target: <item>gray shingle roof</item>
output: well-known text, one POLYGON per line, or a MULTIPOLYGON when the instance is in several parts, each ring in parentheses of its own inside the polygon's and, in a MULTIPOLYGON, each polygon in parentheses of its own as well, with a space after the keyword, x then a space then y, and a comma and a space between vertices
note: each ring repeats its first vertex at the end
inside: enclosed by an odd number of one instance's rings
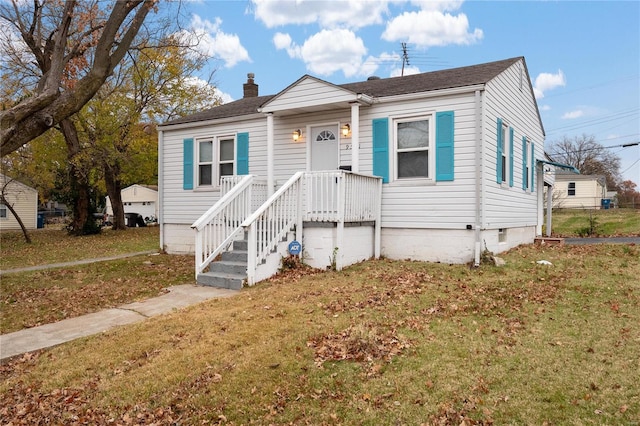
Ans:
MULTIPOLYGON (((486 83, 518 61, 523 60, 522 56, 509 59, 476 65, 430 72, 399 77, 384 78, 344 84, 338 86, 351 91, 375 97, 380 97, 413 93, 468 86, 486 83)), ((170 125, 234 117, 256 113, 260 107, 272 99, 276 95, 269 95, 249 98, 245 98, 190 115, 163 123, 163 125, 170 125)))

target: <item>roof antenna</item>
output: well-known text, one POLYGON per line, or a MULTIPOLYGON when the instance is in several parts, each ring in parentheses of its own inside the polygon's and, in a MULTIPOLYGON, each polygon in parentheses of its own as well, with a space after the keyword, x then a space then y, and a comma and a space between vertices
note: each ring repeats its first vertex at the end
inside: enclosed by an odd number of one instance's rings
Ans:
POLYGON ((405 64, 405 62, 408 67, 409 63, 409 57, 408 55, 406 42, 402 42, 401 44, 402 50, 403 51, 402 58, 403 62, 402 63, 402 67, 401 76, 404 76, 404 72, 405 64))

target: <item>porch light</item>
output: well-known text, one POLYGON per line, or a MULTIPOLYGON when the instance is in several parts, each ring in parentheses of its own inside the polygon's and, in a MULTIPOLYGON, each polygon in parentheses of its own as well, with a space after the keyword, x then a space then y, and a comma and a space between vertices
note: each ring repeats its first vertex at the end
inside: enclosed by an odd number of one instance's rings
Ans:
POLYGON ((350 131, 350 126, 347 122, 347 124, 344 124, 341 129, 342 133, 343 136, 346 137, 349 135, 350 131))
POLYGON ((301 138, 302 134, 300 129, 298 129, 294 131, 292 137, 294 142, 296 142, 301 138))

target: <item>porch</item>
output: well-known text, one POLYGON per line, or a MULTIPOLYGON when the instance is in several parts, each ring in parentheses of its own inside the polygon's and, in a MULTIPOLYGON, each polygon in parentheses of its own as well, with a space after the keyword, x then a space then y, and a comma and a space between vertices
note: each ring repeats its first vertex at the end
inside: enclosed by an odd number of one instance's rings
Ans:
POLYGON ((252 175, 224 177, 221 182, 220 199, 191 226, 195 231, 195 273, 198 283, 229 288, 238 288, 245 284, 250 285, 275 275, 281 266, 281 259, 289 255, 291 243, 302 245, 297 255, 314 267, 328 266, 340 270, 344 267, 370 257, 378 258, 380 254, 380 227, 382 178, 340 170, 332 171, 297 172, 271 196, 268 181, 252 175))

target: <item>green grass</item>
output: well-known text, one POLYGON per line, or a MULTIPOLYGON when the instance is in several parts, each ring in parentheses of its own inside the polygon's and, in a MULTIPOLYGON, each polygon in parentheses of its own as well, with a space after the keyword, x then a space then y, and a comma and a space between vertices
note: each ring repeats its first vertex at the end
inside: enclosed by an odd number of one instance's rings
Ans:
POLYGON ((571 237, 585 236, 586 231, 593 229, 593 234, 589 236, 640 236, 640 210, 636 209, 581 210, 571 209, 563 209, 561 210, 554 210, 552 214, 552 226, 553 234, 558 236, 571 237))
POLYGON ((159 250, 159 227, 144 227, 140 228, 130 228, 124 231, 116 231, 106 228, 99 234, 79 237, 70 236, 64 230, 40 229, 30 233, 33 243, 27 244, 24 240, 22 233, 14 231, 0 233, 0 270, 47 264, 67 262, 78 260, 154 250, 159 250))
POLYGON ((45 324, 160 295, 171 285, 194 283, 194 256, 175 256, 164 254, 136 256, 119 260, 37 271, 6 274, 2 276, 0 286, 0 334, 45 324))
POLYGON ((239 293, 234 298, 209 301, 184 310, 23 357, 0 367, 0 413, 6 421, 32 423, 46 418, 52 424, 153 424, 349 424, 368 425, 393 424, 419 425, 502 424, 623 425, 640 423, 640 385, 634 372, 640 371, 640 247, 631 245, 563 246, 536 247, 530 244, 502 254, 507 266, 470 269, 466 266, 414 262, 368 261, 337 272, 292 271, 239 293), (541 258, 553 263, 552 267, 535 263, 541 258))

